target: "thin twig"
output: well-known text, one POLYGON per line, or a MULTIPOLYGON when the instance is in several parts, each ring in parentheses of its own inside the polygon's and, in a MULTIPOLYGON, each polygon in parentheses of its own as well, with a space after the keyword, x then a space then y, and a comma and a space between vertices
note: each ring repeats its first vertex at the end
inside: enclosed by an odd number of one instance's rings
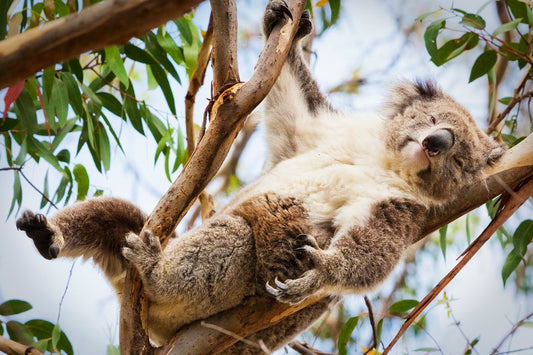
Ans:
POLYGON ((288 344, 292 349, 293 349, 303 355, 335 355, 331 353, 326 353, 319 350, 313 348, 308 344, 304 342, 296 340, 292 341, 288 344))
POLYGON ((19 166, 21 167, 10 167, 0 168, 0 171, 7 171, 11 170, 13 171, 17 171, 32 188, 36 191, 51 205, 56 209, 58 209, 58 207, 42 192, 30 181, 22 171, 23 167, 24 166, 19 166))
POLYGON ((377 335, 377 331, 374 317, 371 303, 368 297, 365 294, 364 299, 365 303, 368 310, 369 315, 369 319, 371 324, 373 339, 373 343, 364 353, 365 355, 371 351, 373 349, 377 349, 378 345, 377 335))
POLYGON ((516 192, 516 196, 511 197, 507 204, 500 210, 492 221, 476 240, 467 248, 468 250, 464 255, 463 259, 431 290, 421 302, 410 312, 401 328, 392 341, 383 352, 383 355, 386 355, 394 346, 410 326, 422 312, 440 293, 449 282, 454 279, 461 269, 466 265, 485 243, 506 220, 529 198, 533 192, 533 178, 529 178, 516 192))
POLYGON ((495 347, 491 353, 491 355, 499 354, 498 350, 505 342, 509 337, 515 333, 520 326, 527 320, 532 317, 533 317, 533 313, 531 313, 526 316, 518 321, 512 328, 502 339, 499 344, 495 347))
POLYGON ((234 338, 246 344, 260 349, 267 354, 270 354, 271 352, 266 346, 263 342, 261 342, 257 343, 249 340, 233 332, 216 325, 202 321, 201 324, 204 327, 215 330, 222 333, 234 338))

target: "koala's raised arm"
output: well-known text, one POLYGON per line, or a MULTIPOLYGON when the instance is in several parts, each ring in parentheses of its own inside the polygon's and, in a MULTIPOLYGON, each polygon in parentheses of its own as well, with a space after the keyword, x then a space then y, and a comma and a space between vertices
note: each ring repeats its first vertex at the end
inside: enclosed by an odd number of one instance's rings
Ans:
MULTIPOLYGON (((24 231, 34 242, 40 254, 47 259, 54 259, 61 256, 68 257, 77 257, 82 255, 86 258, 93 257, 94 262, 100 266, 108 278, 112 281, 124 271, 124 260, 121 255, 121 250, 124 246, 126 233, 140 233, 147 216, 136 206, 121 199, 110 197, 99 197, 75 204, 61 210, 52 217, 48 218, 41 214, 35 214, 27 209, 16 222, 17 229, 24 231)), ((116 287, 120 285, 112 284, 116 287)))

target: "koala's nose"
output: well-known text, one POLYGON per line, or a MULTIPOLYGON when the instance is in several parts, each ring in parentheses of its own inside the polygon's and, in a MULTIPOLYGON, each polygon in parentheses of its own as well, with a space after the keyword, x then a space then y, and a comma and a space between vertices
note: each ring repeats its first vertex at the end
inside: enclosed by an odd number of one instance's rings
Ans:
POLYGON ((454 144, 454 135, 450 130, 446 129, 441 129, 429 135, 423 140, 422 145, 427 152, 429 156, 433 157, 445 152, 449 150, 454 144))

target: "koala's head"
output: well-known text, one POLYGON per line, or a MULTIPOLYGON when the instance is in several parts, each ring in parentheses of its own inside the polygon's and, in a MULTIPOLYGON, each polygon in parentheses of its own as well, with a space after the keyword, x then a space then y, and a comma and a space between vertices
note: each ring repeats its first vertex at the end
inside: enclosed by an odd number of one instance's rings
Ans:
POLYGON ((391 155, 390 167, 412 186, 431 199, 440 201, 454 197, 460 189, 476 181, 484 168, 498 160, 505 150, 504 146, 495 142, 479 128, 467 110, 430 82, 410 82, 404 81, 393 87, 388 105, 383 110, 388 119, 386 123, 386 146, 391 155))

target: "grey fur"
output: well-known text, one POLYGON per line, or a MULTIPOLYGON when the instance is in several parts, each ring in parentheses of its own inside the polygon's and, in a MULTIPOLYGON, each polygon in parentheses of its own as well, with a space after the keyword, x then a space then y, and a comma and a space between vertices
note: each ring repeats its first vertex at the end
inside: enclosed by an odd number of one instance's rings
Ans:
MULTIPOLYGON (((149 232, 138 236, 147 217, 138 207, 117 198, 101 197, 78 203, 49 218, 26 210, 17 222, 17 226, 33 239, 38 250, 47 260, 63 256, 93 258, 121 296, 126 261, 131 262, 140 272, 149 302, 149 335, 156 344, 165 343, 181 326, 242 304, 248 296, 274 297, 281 302, 297 303, 314 294, 333 295, 363 292, 378 285, 388 276, 400 259, 404 250, 418 237, 428 208, 441 205, 478 179, 483 168, 497 159, 503 152, 503 147, 489 139, 475 124, 468 112, 430 82, 402 83, 393 88, 389 104, 384 111, 385 119, 375 117, 360 124, 352 117, 332 109, 310 74, 298 44, 300 38, 311 30, 308 14, 300 20, 300 29, 279 79, 265 102, 265 127, 270 151, 264 175, 237 194, 231 203, 198 228, 178 238, 172 238, 163 251, 158 239, 149 232)), ((277 349, 313 323, 336 300, 333 296, 301 311, 248 338, 254 341, 263 340, 270 349, 277 349)), ((264 26, 266 35, 279 22, 288 21, 291 16, 283 0, 270 1, 265 13, 264 26)), ((256 354, 262 351, 239 342, 225 354, 256 354)))

